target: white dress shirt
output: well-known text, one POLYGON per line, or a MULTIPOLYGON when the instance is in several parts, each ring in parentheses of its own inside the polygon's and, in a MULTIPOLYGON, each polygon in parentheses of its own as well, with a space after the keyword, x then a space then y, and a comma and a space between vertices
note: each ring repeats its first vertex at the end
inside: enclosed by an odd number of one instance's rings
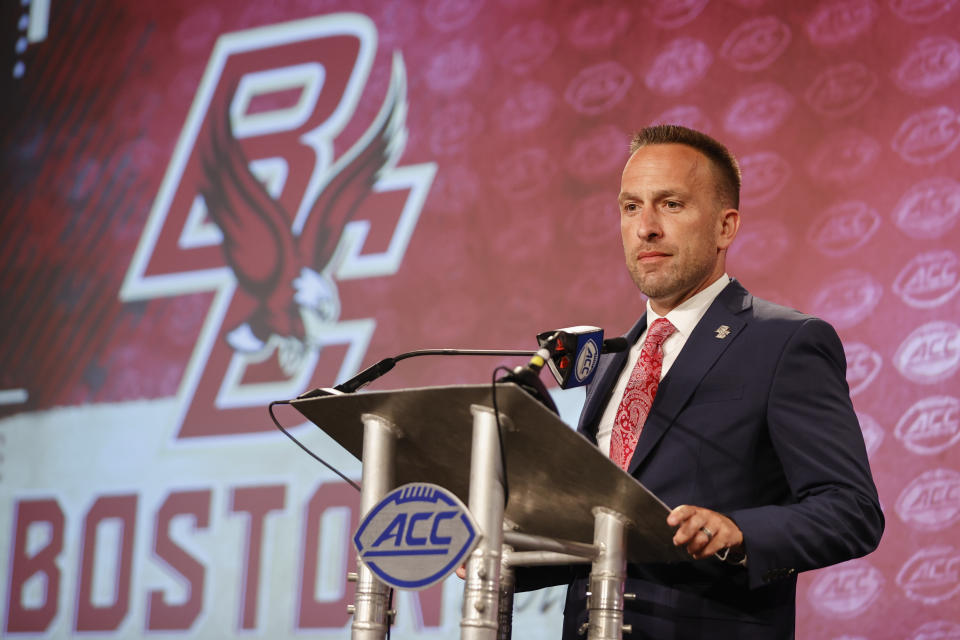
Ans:
MULTIPOLYGON (((708 287, 693 296, 662 316, 653 311, 648 299, 646 314, 648 329, 657 318, 665 317, 677 329, 662 345, 664 355, 662 365, 660 380, 666 375, 696 326, 714 300, 730 281, 730 277, 725 273, 708 287)), ((629 378, 638 361, 647 333, 645 329, 630 350, 626 363, 620 375, 607 405, 598 425, 597 438, 598 447, 605 455, 610 456, 610 441, 615 417, 629 378)))

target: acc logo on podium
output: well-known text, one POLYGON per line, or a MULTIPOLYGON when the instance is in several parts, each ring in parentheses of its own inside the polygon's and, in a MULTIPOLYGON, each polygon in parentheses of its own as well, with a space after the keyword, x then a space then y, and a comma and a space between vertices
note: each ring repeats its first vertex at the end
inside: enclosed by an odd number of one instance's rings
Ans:
POLYGON ((465 505, 452 493, 437 485, 426 483, 411 483, 400 487, 387 494, 363 519, 354 537, 354 542, 362 562, 387 585, 402 589, 423 589, 443 579, 461 564, 479 541, 478 528, 465 505))

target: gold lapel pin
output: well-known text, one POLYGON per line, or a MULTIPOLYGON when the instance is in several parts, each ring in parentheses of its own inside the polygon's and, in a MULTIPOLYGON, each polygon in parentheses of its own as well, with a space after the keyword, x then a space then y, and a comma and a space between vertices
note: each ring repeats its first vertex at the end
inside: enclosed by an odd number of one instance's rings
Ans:
POLYGON ((716 330, 716 338, 723 339, 727 337, 731 332, 729 326, 725 325, 720 325, 716 330))

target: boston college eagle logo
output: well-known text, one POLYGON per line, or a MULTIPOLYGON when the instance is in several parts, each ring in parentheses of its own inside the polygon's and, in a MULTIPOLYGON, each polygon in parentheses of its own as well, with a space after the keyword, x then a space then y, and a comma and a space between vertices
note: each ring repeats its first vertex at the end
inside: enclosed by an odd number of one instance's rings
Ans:
POLYGON ((249 161, 233 133, 229 109, 230 99, 213 106, 200 147, 202 174, 200 189, 208 214, 223 234, 222 251, 241 288, 258 302, 244 322, 227 334, 227 341, 238 351, 260 353, 271 340, 277 340, 282 363, 289 370, 291 361, 283 357, 284 345, 300 351, 314 341, 323 326, 337 320, 340 308, 335 282, 330 272, 335 249, 346 224, 371 194, 378 179, 395 161, 404 144, 405 78, 403 64, 398 57, 382 109, 367 133, 330 169, 299 230, 291 229, 292 216, 267 190, 249 168, 249 161))
POLYGON ((394 53, 383 97, 365 129, 357 128, 357 117, 375 54, 377 33, 371 20, 359 14, 336 14, 226 34, 217 41, 120 294, 124 301, 211 292, 212 300, 178 394, 180 437, 261 431, 267 427, 264 405, 271 400, 295 396, 313 383, 333 384, 334 380, 313 380, 321 366, 342 379, 358 370, 375 327, 374 318, 344 317, 339 290, 344 281, 393 274, 398 270, 436 170, 434 163, 398 166, 406 144, 407 84, 403 56, 394 53), (390 238, 384 251, 364 248, 370 230, 390 238), (344 130, 357 129, 343 152, 335 153, 334 142, 342 144, 344 130), (323 362, 344 349, 324 350, 331 345, 347 347, 339 363, 323 362))

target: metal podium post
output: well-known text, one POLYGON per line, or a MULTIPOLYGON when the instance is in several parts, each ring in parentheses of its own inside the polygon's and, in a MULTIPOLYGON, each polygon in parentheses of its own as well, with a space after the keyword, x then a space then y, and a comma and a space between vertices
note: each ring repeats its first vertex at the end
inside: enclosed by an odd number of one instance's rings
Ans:
POLYGON ((512 622, 516 581, 515 572, 511 563, 512 546, 505 542, 502 546, 499 599, 499 616, 498 640, 510 640, 512 636, 512 622))
POLYGON ((503 471, 500 454, 497 418, 492 409, 473 404, 470 408, 473 418, 473 430, 470 469, 469 508, 479 526, 482 537, 466 564, 466 576, 461 625, 461 640, 496 640, 499 624, 498 620, 502 531, 504 504, 503 471))
MULTIPOLYGON (((378 415, 365 413, 361 416, 364 427, 360 513, 368 513, 393 487, 395 472, 395 456, 396 440, 400 433, 396 426, 378 415)), ((353 608, 354 618, 351 627, 351 640, 381 640, 385 638, 391 615, 389 609, 389 588, 376 578, 372 571, 358 559, 358 577, 353 608)))
POLYGON ((623 593, 626 570, 626 551, 625 528, 628 520, 621 514, 609 509, 599 507, 592 510, 595 520, 594 543, 599 551, 598 556, 593 561, 589 580, 587 636, 588 640, 621 640, 623 631, 632 632, 630 625, 623 625, 623 593))

